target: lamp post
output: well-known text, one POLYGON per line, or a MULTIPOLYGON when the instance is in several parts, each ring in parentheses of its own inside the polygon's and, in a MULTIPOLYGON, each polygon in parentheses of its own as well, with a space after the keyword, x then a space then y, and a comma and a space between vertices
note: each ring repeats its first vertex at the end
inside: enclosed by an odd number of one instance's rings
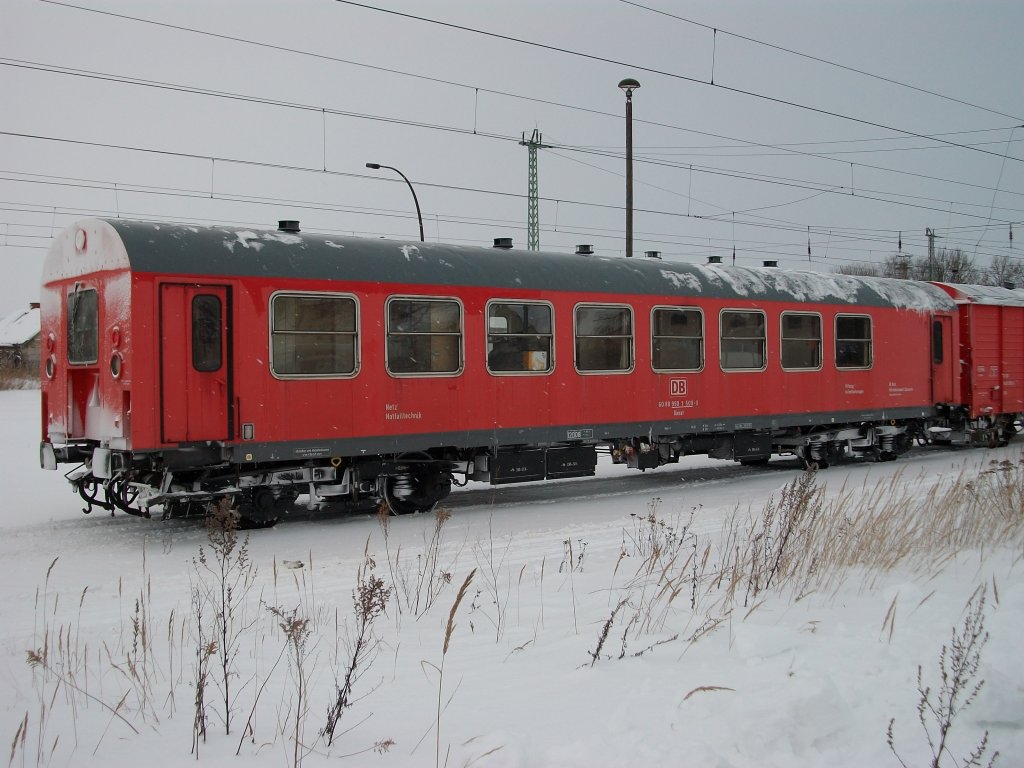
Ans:
POLYGON ((640 83, 636 79, 628 78, 622 80, 617 86, 626 93, 626 257, 632 257, 633 253, 633 174, 632 151, 632 92, 640 87, 640 83))
POLYGON ((383 165, 376 163, 366 163, 366 167, 370 169, 378 170, 383 168, 394 171, 404 180, 412 194, 418 218, 420 238, 421 242, 425 241, 424 235, 423 222, 419 204, 414 188, 408 178, 399 170, 391 166, 383 165))

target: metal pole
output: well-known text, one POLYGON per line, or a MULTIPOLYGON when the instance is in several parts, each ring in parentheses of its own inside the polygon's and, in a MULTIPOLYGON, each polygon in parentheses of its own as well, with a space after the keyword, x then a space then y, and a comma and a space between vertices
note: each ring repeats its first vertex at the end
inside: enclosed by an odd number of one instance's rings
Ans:
POLYGON ((934 248, 934 244, 935 232, 930 228, 926 228, 926 236, 928 239, 928 253, 929 257, 928 280, 931 281, 934 279, 933 274, 934 248))
POLYGON ((636 79, 628 78, 621 81, 618 86, 626 95, 626 234, 626 257, 632 257, 633 253, 633 173, 632 140, 632 92, 640 87, 640 83, 636 79))
POLYGON ((404 180, 412 194, 418 218, 420 238, 421 242, 425 242, 423 222, 420 208, 416 194, 413 186, 407 177, 398 169, 394 167, 373 163, 366 163, 366 167, 372 169, 386 169, 394 171, 404 180))
POLYGON ((626 257, 633 257, 633 171, 632 148, 632 107, 631 90, 626 90, 626 97, 626 229, 626 257))

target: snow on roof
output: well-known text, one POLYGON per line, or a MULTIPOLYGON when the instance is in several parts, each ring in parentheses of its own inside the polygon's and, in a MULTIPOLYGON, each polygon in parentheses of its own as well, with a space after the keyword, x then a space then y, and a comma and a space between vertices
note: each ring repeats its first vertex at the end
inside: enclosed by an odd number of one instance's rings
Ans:
POLYGON ((955 284, 946 284, 951 288, 973 303, 1009 306, 1024 306, 1024 291, 995 286, 955 284))
POLYGON ((272 278, 307 278, 353 282, 402 282, 408 285, 475 287, 508 290, 561 290, 608 295, 623 294, 654 295, 688 301, 699 297, 732 300, 817 302, 845 305, 891 307, 921 312, 954 310, 954 301, 941 289, 928 283, 765 268, 706 266, 680 262, 595 255, 582 257, 564 254, 476 247, 427 242, 412 242, 215 227, 197 227, 118 219, 102 220, 117 232, 132 271, 272 278))
POLYGON ((0 319, 0 346, 8 346, 21 345, 30 341, 40 333, 40 308, 30 308, 30 309, 18 311, 0 319))

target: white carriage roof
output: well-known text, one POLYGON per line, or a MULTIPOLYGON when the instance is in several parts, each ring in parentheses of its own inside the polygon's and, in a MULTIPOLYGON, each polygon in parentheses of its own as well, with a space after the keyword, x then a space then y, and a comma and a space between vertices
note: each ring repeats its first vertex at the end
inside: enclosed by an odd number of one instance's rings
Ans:
POLYGON ((987 305, 1016 306, 1024 306, 1024 290, 1012 289, 996 286, 991 286, 960 284, 945 284, 955 291, 954 298, 961 302, 966 301, 973 303, 987 305))

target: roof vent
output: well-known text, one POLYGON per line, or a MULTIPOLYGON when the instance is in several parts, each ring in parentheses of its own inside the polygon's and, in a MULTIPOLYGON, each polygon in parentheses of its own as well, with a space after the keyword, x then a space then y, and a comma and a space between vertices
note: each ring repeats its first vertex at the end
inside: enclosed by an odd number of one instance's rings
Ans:
POLYGON ((499 249, 513 249, 513 241, 511 237, 501 237, 499 238, 494 238, 493 247, 499 249))
POLYGON ((594 254, 593 245, 589 244, 578 244, 575 251, 576 255, 583 255, 588 256, 594 254))
POLYGON ((300 233, 300 222, 297 220, 280 220, 278 223, 278 231, 300 233))
POLYGON ((763 260, 763 266, 767 268, 778 268, 778 260, 763 260))
POLYGON ((657 259, 661 259, 661 251, 651 250, 649 251, 645 251, 645 256, 648 258, 657 259))
POLYGON ((722 257, 717 255, 712 255, 708 257, 707 264, 713 265, 722 264, 722 257))

